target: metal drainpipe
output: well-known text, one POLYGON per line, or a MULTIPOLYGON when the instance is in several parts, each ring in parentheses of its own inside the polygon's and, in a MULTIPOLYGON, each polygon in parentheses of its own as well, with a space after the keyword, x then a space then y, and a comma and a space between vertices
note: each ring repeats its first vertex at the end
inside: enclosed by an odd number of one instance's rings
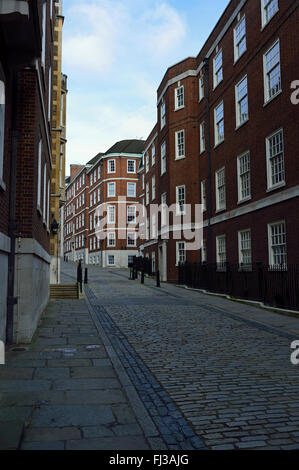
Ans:
POLYGON ((211 142, 210 119, 210 111, 209 88, 209 59, 205 57, 204 61, 206 84, 206 112, 207 134, 207 146, 208 168, 208 223, 207 246, 207 262, 208 264, 212 263, 212 233, 211 229, 212 207, 212 192, 211 169, 211 142))
POLYGON ((13 344, 14 305, 17 304, 17 298, 14 297, 15 264, 15 245, 16 237, 15 233, 17 229, 17 223, 15 219, 16 207, 16 178, 18 134, 17 106, 18 92, 18 72, 14 70, 13 75, 12 106, 12 144, 10 170, 10 192, 9 196, 10 200, 9 213, 9 236, 11 243, 10 252, 8 258, 8 279, 7 302, 7 313, 6 336, 6 340, 7 344, 13 344))

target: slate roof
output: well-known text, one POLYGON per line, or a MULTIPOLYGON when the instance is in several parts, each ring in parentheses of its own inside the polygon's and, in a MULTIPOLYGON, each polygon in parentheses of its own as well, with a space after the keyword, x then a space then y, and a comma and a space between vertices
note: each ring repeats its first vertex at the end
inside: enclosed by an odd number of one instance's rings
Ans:
POLYGON ((126 140, 120 141, 114 144, 105 154, 106 155, 114 153, 127 153, 138 154, 142 154, 143 151, 145 147, 145 141, 143 140, 132 139, 130 140, 126 140))
POLYGON ((100 153, 102 152, 99 153, 88 162, 87 161, 86 165, 94 165, 103 154, 104 156, 104 153, 100 153))

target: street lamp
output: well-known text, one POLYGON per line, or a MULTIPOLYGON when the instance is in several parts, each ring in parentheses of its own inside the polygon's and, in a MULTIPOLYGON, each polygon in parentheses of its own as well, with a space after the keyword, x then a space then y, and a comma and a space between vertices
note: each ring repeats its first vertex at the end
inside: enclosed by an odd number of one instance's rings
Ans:
POLYGON ((51 225, 51 230, 54 235, 56 235, 58 232, 59 225, 56 220, 55 218, 51 225))

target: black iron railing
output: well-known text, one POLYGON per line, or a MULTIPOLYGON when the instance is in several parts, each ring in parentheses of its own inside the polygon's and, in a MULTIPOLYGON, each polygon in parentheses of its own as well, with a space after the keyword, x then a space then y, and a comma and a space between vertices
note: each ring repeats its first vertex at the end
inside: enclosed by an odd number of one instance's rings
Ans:
POLYGON ((248 266, 233 265, 228 263, 224 265, 193 263, 186 262, 178 266, 178 280, 179 284, 212 292, 226 294, 236 298, 260 301, 269 306, 299 310, 299 265, 277 266, 264 265, 260 263, 248 266))

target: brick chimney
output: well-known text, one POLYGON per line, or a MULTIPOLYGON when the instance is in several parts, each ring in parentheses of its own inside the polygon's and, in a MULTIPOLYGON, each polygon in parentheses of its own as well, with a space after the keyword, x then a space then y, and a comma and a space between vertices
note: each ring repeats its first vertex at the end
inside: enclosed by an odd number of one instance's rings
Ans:
POLYGON ((71 164, 70 167, 70 181, 72 181, 77 174, 82 170, 83 167, 84 169, 84 165, 77 165, 71 164))

